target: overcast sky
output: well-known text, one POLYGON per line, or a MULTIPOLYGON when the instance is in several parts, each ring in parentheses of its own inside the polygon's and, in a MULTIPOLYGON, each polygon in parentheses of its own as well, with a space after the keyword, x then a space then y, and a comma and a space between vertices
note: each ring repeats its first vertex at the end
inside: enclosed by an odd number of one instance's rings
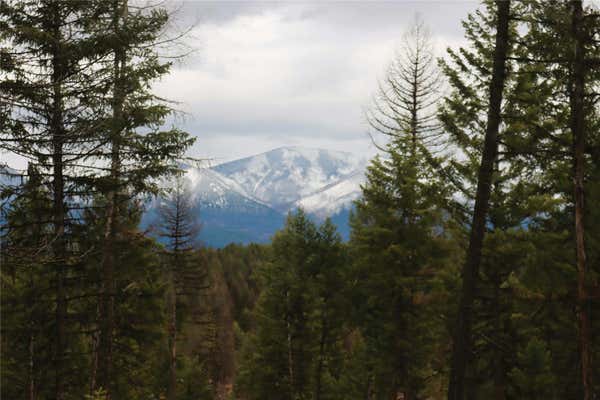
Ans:
MULTIPOLYGON (((193 27, 179 45, 160 50, 166 55, 192 51, 184 60, 175 64, 171 73, 156 84, 155 89, 159 95, 176 102, 182 115, 172 122, 198 138, 190 155, 211 160, 211 165, 285 146, 300 146, 353 152, 369 157, 375 152, 367 133, 364 113, 400 42, 403 34, 418 14, 430 30, 440 56, 448 46, 455 47, 463 44, 461 20, 477 7, 477 2, 453 0, 427 1, 225 1, 193 1, 167 0, 164 4, 177 11, 172 31, 181 32, 193 27)), ((0 153, 1 160, 18 169, 26 168, 25 160, 10 153, 0 153)))
POLYGON ((297 145, 370 154, 374 151, 369 140, 363 112, 375 90, 401 39, 403 33, 418 13, 429 27, 440 54, 445 47, 462 44, 461 20, 478 5, 474 1, 397 1, 275 2, 183 1, 178 14, 178 26, 196 25, 184 41, 195 52, 174 68, 170 75, 157 84, 156 88, 160 95, 179 102, 178 108, 186 114, 175 122, 198 138, 192 154, 221 162, 288 145, 297 145))

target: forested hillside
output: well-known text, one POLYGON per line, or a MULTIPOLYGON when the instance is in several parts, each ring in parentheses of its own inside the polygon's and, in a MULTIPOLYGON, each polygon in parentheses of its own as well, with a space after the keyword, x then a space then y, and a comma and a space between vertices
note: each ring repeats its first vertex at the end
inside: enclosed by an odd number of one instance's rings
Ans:
MULTIPOLYGON (((204 221, 181 165, 198 161, 188 156, 195 137, 174 125, 174 103, 154 93, 153 84, 170 73, 174 56, 160 53, 185 33, 172 31, 174 18, 164 5, 125 0, 56 1, 52 0, 2 1, 0 5, 0 153, 27 161, 26 170, 15 169, 3 158, 1 186, 1 322, 0 388, 2 399, 331 400, 600 399, 600 149, 600 8, 592 1, 484 0, 477 10, 463 19, 464 47, 449 47, 444 54, 435 54, 432 34, 423 19, 415 19, 375 91, 364 118, 379 154, 369 162, 364 183, 349 218, 350 238, 345 241, 330 218, 315 223, 290 193, 304 190, 311 207, 327 208, 306 182, 290 188, 269 173, 248 177, 248 159, 222 168, 221 173, 243 177, 247 193, 275 200, 284 209, 298 203, 268 244, 229 245, 219 249, 204 246, 199 238, 204 221), (142 216, 152 204, 154 223, 141 225, 142 216), (260 185, 269 177, 281 188, 276 193, 260 185)), ((338 183, 339 176, 320 175, 326 184, 338 183)))

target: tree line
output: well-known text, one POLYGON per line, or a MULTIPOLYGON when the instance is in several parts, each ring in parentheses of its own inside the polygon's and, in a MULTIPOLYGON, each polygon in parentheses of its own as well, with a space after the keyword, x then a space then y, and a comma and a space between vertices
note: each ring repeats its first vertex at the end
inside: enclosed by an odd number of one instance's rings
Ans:
POLYGON ((9 186, 1 194, 11 203, 3 212, 2 262, 3 292, 3 393, 8 398, 22 398, 25 385, 28 398, 83 398, 83 394, 103 393, 108 399, 139 385, 159 358, 152 359, 146 345, 156 339, 156 293, 161 283, 156 267, 162 263, 159 251, 148 254, 144 248, 157 246, 138 230, 140 196, 158 193, 158 180, 178 173, 178 162, 194 139, 175 127, 164 127, 173 110, 169 104, 151 91, 152 82, 168 73, 171 63, 158 55, 156 44, 170 39, 164 35, 170 14, 163 8, 121 0, 107 1, 7 1, 0 4, 2 51, 2 111, 0 115, 2 149, 26 159, 30 164, 23 184, 9 186))
POLYGON ((220 250, 200 249, 195 240, 197 210, 183 184, 163 194, 154 237, 139 228, 145 195, 159 195, 159 181, 180 175, 179 163, 194 140, 186 132, 164 126, 173 109, 151 91, 151 82, 169 72, 170 63, 157 52, 171 15, 162 8, 117 0, 109 1, 10 1, 0 4, 2 83, 0 113, 1 147, 30 161, 26 174, 7 171, 11 183, 2 190, 2 397, 20 399, 76 399, 87 398, 248 399, 594 399, 600 392, 600 327, 595 316, 600 310, 600 231, 596 223, 600 206, 600 11, 579 1, 487 0, 463 21, 466 45, 436 58, 426 25, 418 20, 406 34, 365 115, 380 154, 371 161, 351 218, 351 240, 344 244, 331 221, 316 223, 301 211, 293 212, 269 245, 231 246, 220 250))
POLYGON ((366 114, 373 141, 382 153, 368 166, 367 179, 351 219, 351 238, 347 246, 329 234, 329 222, 317 228, 301 213, 291 216, 284 230, 273 238, 273 255, 264 273, 264 286, 255 309, 256 327, 243 342, 235 394, 248 399, 429 399, 594 399, 600 392, 597 359, 600 351, 598 318, 599 233, 595 219, 600 202, 598 187, 600 167, 599 98, 600 15, 597 8, 577 2, 487 1, 463 21, 467 44, 436 60, 426 26, 419 20, 407 33, 366 114))

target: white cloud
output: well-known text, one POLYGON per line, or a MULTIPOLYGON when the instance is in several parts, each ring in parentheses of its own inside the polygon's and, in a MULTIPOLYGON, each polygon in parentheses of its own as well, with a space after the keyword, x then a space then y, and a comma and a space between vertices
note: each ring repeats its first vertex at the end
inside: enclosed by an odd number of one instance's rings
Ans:
MULTIPOLYGON (((198 141, 191 155, 224 161, 285 145, 298 145, 373 154, 362 111, 369 102, 402 34, 418 12, 430 27, 439 49, 460 43, 462 36, 460 21, 475 6, 473 2, 456 1, 386 2, 222 2, 188 1, 182 3, 179 25, 198 20, 198 24, 186 40, 188 46, 198 50, 183 63, 175 65, 171 73, 155 85, 158 94, 179 103, 178 108, 186 113, 185 118, 173 121, 197 137, 198 141)), ((14 157, 3 154, 2 159, 15 163, 14 157)))
MULTIPOLYGON (((242 3, 208 3, 216 18, 206 17, 192 32, 188 43, 199 51, 155 86, 160 94, 180 102, 182 110, 189 114, 182 126, 199 139, 193 153, 228 159, 279 146, 297 144, 313 147, 324 146, 341 150, 360 151, 369 147, 370 141, 366 133, 362 110, 368 104, 377 83, 394 54, 394 49, 407 26, 418 11, 431 28, 440 49, 458 42, 461 36, 460 19, 473 4, 464 2, 446 3, 425 2, 337 3, 242 3)), ((187 7, 201 14, 204 2, 187 3, 187 7)))

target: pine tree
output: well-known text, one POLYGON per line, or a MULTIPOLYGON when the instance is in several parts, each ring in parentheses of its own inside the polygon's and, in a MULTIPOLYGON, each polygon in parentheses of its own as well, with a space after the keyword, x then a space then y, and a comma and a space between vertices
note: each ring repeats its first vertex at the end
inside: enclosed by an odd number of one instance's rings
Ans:
MULTIPOLYGON (((472 310, 474 302, 476 281, 478 280, 484 236, 491 192, 493 183, 492 179, 498 151, 498 136, 501 119, 501 105, 505 86, 506 64, 510 49, 509 25, 510 15, 510 1, 497 1, 495 14, 495 40, 491 76, 487 93, 489 95, 487 117, 485 123, 486 128, 476 183, 477 187, 473 214, 470 230, 469 246, 463 271, 461 295, 453 346, 453 353, 451 371, 448 393, 448 399, 464 399, 467 387, 465 383, 466 369, 470 361, 472 334, 472 310)), ((450 80, 451 84, 457 85, 458 81, 451 73, 450 80)), ((465 88, 459 85, 459 89, 465 88)))
POLYGON ((113 378, 112 365, 112 348, 114 324, 115 269, 113 247, 119 233, 119 208, 127 203, 130 197, 142 194, 157 194, 156 180, 170 176, 179 170, 177 160, 183 158, 185 150, 194 142, 187 134, 175 128, 163 129, 163 123, 173 110, 168 104, 150 91, 150 83, 168 73, 171 64, 160 60, 155 48, 158 41, 169 41, 161 34, 170 17, 164 8, 157 7, 129 7, 127 0, 115 0, 100 4, 100 12, 96 23, 88 24, 87 29, 106 54, 105 61, 97 63, 101 86, 107 90, 102 96, 89 98, 89 106, 106 116, 103 128, 105 146, 98 150, 97 157, 106 159, 107 173, 97 176, 97 188, 107 197, 106 208, 107 223, 103 241, 104 249, 102 257, 103 281, 100 315, 101 336, 100 334, 98 386, 107 388, 110 397, 110 383, 113 378))
POLYGON ((589 272, 586 262, 584 215, 585 211, 584 206, 586 129, 585 120, 586 106, 585 102, 586 70, 586 36, 583 19, 584 15, 582 1, 572 1, 572 33, 575 50, 572 65, 570 95, 570 129, 573 137, 574 185, 576 261, 578 275, 577 282, 578 320, 582 381, 584 396, 584 400, 591 400, 593 387, 592 383, 591 334, 587 276, 589 272))
POLYGON ((348 277, 348 259, 346 250, 342 243, 340 235, 330 219, 326 219, 318 230, 318 241, 311 282, 311 290, 309 294, 315 302, 311 315, 312 327, 317 344, 313 364, 314 375, 313 382, 314 389, 311 398, 317 400, 337 398, 344 395, 340 389, 339 376, 343 366, 342 349, 342 340, 346 337, 348 330, 349 304, 346 284, 348 277))
POLYGON ((262 294, 256 309, 257 327, 255 334, 247 338, 242 369, 240 374, 238 391, 252 400, 271 396, 275 399, 298 399, 309 395, 309 370, 310 334, 307 321, 308 307, 306 295, 309 260, 314 251, 317 234, 316 228, 302 212, 297 215, 290 215, 283 230, 277 233, 273 239, 273 260, 261 276, 264 280, 262 294))
POLYGON ((236 393, 250 399, 272 398, 277 399, 299 399, 306 398, 319 399, 338 398, 340 391, 337 379, 339 375, 341 344, 344 335, 345 291, 340 287, 344 285, 345 255, 339 235, 329 221, 318 227, 301 211, 289 215, 285 227, 273 237, 272 260, 261 270, 262 291, 254 313, 256 320, 256 331, 248 333, 243 340, 241 363, 236 384, 236 393))
POLYGON ((447 253, 450 247, 449 232, 444 215, 451 213, 449 193, 439 174, 442 158, 436 154, 441 149, 440 132, 435 113, 435 106, 441 81, 437 73, 426 30, 421 22, 417 22, 405 39, 402 47, 406 50, 395 59, 368 118, 373 129, 390 137, 389 143, 383 149, 386 154, 386 158, 376 157, 368 168, 366 184, 363 188, 363 198, 356 203, 356 211, 351 220, 352 232, 350 245, 358 284, 354 289, 362 300, 357 317, 366 352, 371 354, 369 363, 370 375, 363 384, 374 398, 387 398, 401 392, 408 398, 417 398, 425 393, 425 380, 429 374, 441 376, 439 360, 438 335, 444 335, 443 320, 427 321, 426 315, 434 309, 430 304, 435 296, 443 296, 442 284, 437 291, 435 282, 443 280, 444 270, 453 263, 447 253))
POLYGON ((78 207, 77 202, 89 193, 78 178, 86 176, 88 171, 80 168, 97 142, 97 120, 80 100, 94 90, 89 78, 93 73, 93 64, 98 55, 84 29, 89 16, 85 12, 87 4, 55 1, 29 2, 3 2, 0 9, 3 27, 2 39, 8 46, 2 54, 5 77, 2 81, 2 100, 10 107, 7 126, 11 129, 2 132, 2 147, 35 163, 44 181, 51 187, 53 236, 45 266, 54 272, 55 304, 54 338, 52 342, 55 399, 64 399, 69 389, 81 387, 70 370, 76 361, 71 358, 79 354, 75 347, 77 328, 70 323, 68 293, 71 289, 68 283, 78 260, 74 252, 79 251, 71 234, 71 227, 77 222, 73 210, 78 207))
POLYGON ((48 318, 52 313, 51 274, 44 267, 44 259, 49 256, 44 250, 51 238, 49 222, 41 225, 40 221, 48 221, 51 214, 49 192, 41 184, 42 179, 31 163, 28 168, 27 179, 23 184, 20 197, 11 202, 2 218, 0 262, 2 266, 1 280, 2 334, 2 397, 18 399, 34 399, 40 396, 51 396, 49 389, 51 385, 50 377, 44 370, 51 355, 48 351, 51 343, 44 333, 51 328, 51 322, 48 318))
MULTIPOLYGON (((424 148, 435 151, 441 151, 443 144, 442 137, 437 119, 436 108, 443 82, 436 64, 429 31, 422 20, 417 17, 410 28, 403 36, 400 48, 392 61, 384 78, 380 83, 372 106, 368 111, 366 117, 370 126, 375 133, 380 134, 392 141, 402 137, 409 132, 413 152, 425 152, 424 148)), ((378 146, 380 150, 387 151, 386 146, 378 146)), ((372 140, 376 141, 375 136, 371 134, 372 140)), ((427 152, 428 158, 433 157, 427 152)))
POLYGON ((161 226, 160 236, 166 240, 167 258, 167 295, 168 333, 169 363, 169 378, 167 388, 167 400, 174 400, 177 395, 177 354, 176 349, 178 320, 177 322, 178 284, 183 278, 188 277, 185 273, 189 270, 190 256, 194 249, 199 227, 194 213, 194 209, 190 194, 185 188, 183 179, 180 178, 173 189, 160 208, 161 226))
MULTIPOLYGON (((572 194, 572 186, 568 178, 570 166, 569 93, 571 49, 571 9, 561 2, 550 6, 544 2, 530 1, 514 3, 510 14, 514 24, 520 24, 518 33, 512 28, 513 45, 509 59, 502 112, 503 123, 500 130, 498 160, 494 168, 489 213, 473 312, 478 323, 473 327, 473 349, 478 359, 469 375, 478 377, 469 386, 472 396, 489 397, 486 386, 493 388, 496 398, 504 398, 517 390, 523 390, 523 377, 516 379, 510 368, 520 362, 514 355, 528 346, 533 337, 541 347, 550 349, 554 391, 563 397, 578 396, 575 377, 569 365, 575 362, 576 347, 568 338, 574 319, 565 303, 576 279, 568 264, 575 265, 569 255, 575 241, 568 236, 571 205, 566 201, 572 194)), ((441 115, 446 130, 467 157, 464 161, 457 160, 453 164, 454 171, 469 187, 476 181, 473 166, 477 165, 485 119, 486 100, 479 95, 490 82, 492 38, 484 27, 494 23, 494 19, 480 12, 477 18, 471 16, 465 24, 468 39, 474 44, 471 48, 450 53, 450 62, 442 63, 454 92, 445 99, 441 115)), ((538 386, 536 397, 547 392, 538 386)), ((593 53, 594 46, 588 43, 588 52, 593 53)), ((530 370, 532 380, 536 379, 534 370, 530 370)), ((593 31, 591 18, 587 27, 593 31)))
POLYGON ((424 371, 432 367, 432 359, 426 355, 431 354, 439 337, 427 335, 440 333, 440 320, 428 321, 427 303, 442 293, 434 290, 434 281, 441 278, 448 263, 450 246, 444 227, 443 211, 439 206, 444 194, 438 191, 444 186, 436 184, 436 176, 424 161, 410 156, 411 142, 409 138, 395 150, 390 151, 390 159, 383 160, 376 158, 368 169, 367 183, 363 188, 363 198, 356 203, 356 211, 351 220, 352 227, 351 246, 356 272, 355 280, 360 283, 354 288, 360 295, 363 305, 359 309, 359 326, 366 341, 366 345, 374 360, 373 375, 377 398, 386 398, 401 390, 409 398, 419 396, 424 387, 424 371))
MULTIPOLYGON (((574 251, 572 257, 564 262, 573 266, 577 276, 569 276, 568 282, 577 282, 577 285, 567 285, 577 299, 577 323, 581 386, 584 398, 591 398, 594 389, 591 362, 594 344, 592 340, 590 312, 594 303, 589 294, 597 284, 596 272, 587 261, 587 253, 594 247, 585 244, 586 239, 594 241, 598 235, 587 217, 597 202, 593 196, 584 199, 584 187, 591 184, 598 165, 593 156, 596 131, 593 126, 598 114, 596 104, 598 95, 597 84, 600 78, 593 62, 599 58, 600 47, 594 38, 598 31, 597 7, 585 7, 578 1, 566 3, 558 3, 548 8, 537 2, 529 2, 530 19, 528 40, 532 45, 529 52, 521 60, 537 78, 550 88, 551 92, 535 90, 539 103, 545 105, 534 120, 539 123, 526 134, 533 149, 534 161, 543 165, 546 190, 560 200, 561 208, 553 214, 554 224, 546 229, 564 229, 573 233, 565 241, 574 251)), ((566 324, 560 331, 566 336, 569 328, 566 324)))
POLYGON ((48 269, 55 271, 56 331, 53 342, 56 399, 64 398, 71 389, 79 391, 86 386, 77 381, 84 375, 67 373, 79 362, 69 357, 85 357, 77 347, 87 340, 82 333, 96 332, 85 314, 77 312, 81 299, 100 294, 98 324, 100 328, 99 345, 91 347, 94 353, 90 377, 93 392, 101 386, 110 398, 115 378, 113 366, 116 322, 115 298, 119 279, 114 260, 119 256, 114 250, 119 235, 124 235, 120 227, 121 207, 127 209, 131 198, 144 193, 156 193, 158 178, 174 173, 179 169, 176 159, 181 157, 192 141, 187 134, 176 129, 163 129, 164 121, 172 111, 166 102, 151 93, 150 82, 168 72, 170 64, 160 61, 154 46, 170 16, 161 8, 137 8, 131 13, 125 1, 102 2, 79 2, 43 1, 39 2, 1 2, 3 44, 8 44, 2 51, 2 97, 7 106, 2 108, 2 124, 9 129, 2 131, 2 148, 27 158, 36 163, 44 182, 52 188, 54 238, 51 242, 51 257, 44 258, 48 269), (106 206, 107 225, 102 244, 104 248, 100 291, 81 274, 79 268, 94 251, 97 244, 82 240, 81 213, 91 204, 106 206), (108 201, 95 201, 100 192, 108 201), (77 318, 70 318, 69 312, 77 313, 77 318))
MULTIPOLYGON (((164 313, 165 275, 161 267, 161 246, 153 239, 146 236, 138 228, 143 209, 137 201, 119 206, 120 233, 113 246, 115 265, 121 266, 114 283, 116 289, 114 323, 112 364, 119 373, 114 376, 110 386, 112 398, 144 398, 153 397, 162 392, 164 387, 162 383, 164 376, 162 363, 166 338, 164 327, 166 320, 164 313)), ((83 369, 88 376, 86 388, 90 395, 100 391, 108 397, 108 390, 98 388, 96 376, 97 372, 99 336, 100 331, 96 319, 102 285, 102 246, 97 246, 102 242, 108 221, 104 218, 106 209, 104 196, 98 195, 94 207, 88 207, 82 215, 84 222, 76 233, 84 247, 94 249, 81 269, 82 279, 78 282, 87 289, 88 295, 75 311, 81 314, 94 316, 89 323, 89 328, 93 333, 86 342, 86 349, 91 358, 85 365, 83 369)))

